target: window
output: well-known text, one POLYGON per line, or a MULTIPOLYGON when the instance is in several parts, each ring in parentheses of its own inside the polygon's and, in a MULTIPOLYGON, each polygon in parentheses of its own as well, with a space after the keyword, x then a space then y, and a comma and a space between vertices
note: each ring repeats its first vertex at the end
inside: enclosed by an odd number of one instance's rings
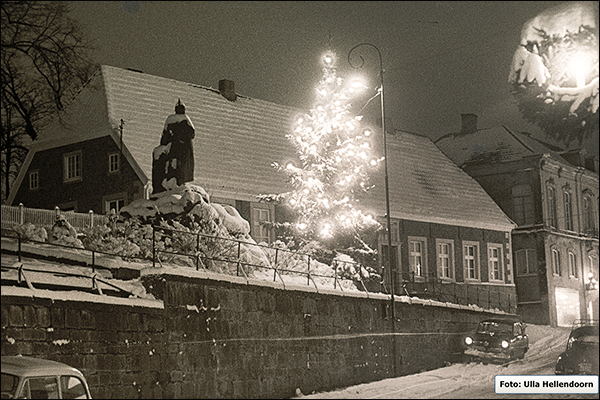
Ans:
POLYGON ((108 215, 114 209, 117 215, 125 205, 125 201, 127 197, 127 192, 118 192, 120 193, 115 193, 103 196, 102 195, 103 213, 108 215))
POLYGON ((554 186, 547 186, 548 211, 548 215, 547 217, 548 225, 552 227, 557 227, 557 217, 556 196, 556 192, 554 186))
POLYGON ((512 188, 512 195, 514 218, 515 222, 519 225, 529 225, 534 223, 534 211, 533 194, 530 185, 517 185, 512 188))
POLYGON ((65 212, 69 211, 73 212, 77 212, 77 202, 75 201, 71 201, 73 202, 68 202, 59 204, 57 205, 61 211, 65 212))
POLYGON ((537 274, 537 255, 535 249, 523 249, 515 251, 515 256, 517 272, 517 276, 523 276, 528 275, 537 274))
POLYGON ((556 249, 552 249, 552 270, 554 275, 556 275, 560 276, 561 274, 560 251, 556 249))
POLYGON ((383 271, 382 275, 383 279, 383 288, 386 293, 390 293, 392 276, 389 270, 393 271, 394 289, 397 293, 400 286, 399 284, 402 280, 400 273, 402 269, 399 263, 400 258, 399 255, 399 246, 392 245, 391 256, 391 261, 389 258, 389 254, 387 241, 386 239, 385 244, 380 244, 381 263, 383 271))
POLYGON ((567 230, 574 231, 573 222, 572 198, 570 191, 566 191, 565 190, 564 195, 564 203, 565 225, 565 229, 567 230))
POLYGON ((409 266, 411 274, 415 277, 419 277, 423 278, 427 276, 426 265, 426 238, 409 238, 409 266))
POLYGON ((437 260, 438 276, 441 278, 454 279, 454 243, 452 240, 436 239, 437 255, 437 260))
POLYGON ((30 190, 34 190, 39 188, 39 172, 37 171, 31 171, 29 175, 29 186, 30 190))
POLYGON ((15 398, 40 399, 57 399, 59 394, 58 383, 55 377, 50 376, 46 377, 41 377, 27 378, 24 383, 20 392, 15 398))
POLYGON ((118 153, 112 153, 108 155, 108 172, 111 173, 118 172, 120 169, 120 154, 118 153))
POLYGON ((491 242, 488 246, 488 259, 489 277, 490 281, 503 281, 503 259, 502 244, 491 244, 491 242))
POLYGON ((271 234, 269 226, 264 224, 266 222, 271 222, 270 211, 269 209, 254 208, 252 214, 252 236, 257 243, 263 242, 269 244, 271 234))
MULTIPOLYGON (((390 223, 391 227, 390 226, 391 232, 391 241, 396 244, 399 243, 399 222, 397 221, 393 221, 393 219, 390 223)), ((385 220, 380 221, 380 222, 384 228, 385 228, 381 234, 381 239, 383 243, 388 243, 387 228, 387 220, 383 219, 385 220)))
POLYGON ((81 180, 82 176, 82 158, 80 150, 79 152, 70 153, 64 155, 64 182, 68 182, 81 180))
POLYGON ((596 218, 594 218, 594 214, 592 196, 586 192, 583 196, 583 213, 584 233, 589 234, 596 234, 596 218))
POLYGON ((475 242, 463 242, 464 271, 465 280, 479 280, 479 243, 475 242))
POLYGON ((86 399, 88 398, 84 383, 76 376, 61 376, 60 379, 62 395, 62 398, 67 399, 86 399))
POLYGON ((124 199, 116 199, 118 200, 114 200, 106 201, 105 206, 107 214, 108 212, 112 212, 113 208, 115 210, 116 214, 119 214, 120 210, 125 206, 125 202, 124 199))
POLYGON ((577 263, 577 258, 576 254, 571 251, 568 252, 569 262, 569 276, 574 278, 578 278, 577 263))

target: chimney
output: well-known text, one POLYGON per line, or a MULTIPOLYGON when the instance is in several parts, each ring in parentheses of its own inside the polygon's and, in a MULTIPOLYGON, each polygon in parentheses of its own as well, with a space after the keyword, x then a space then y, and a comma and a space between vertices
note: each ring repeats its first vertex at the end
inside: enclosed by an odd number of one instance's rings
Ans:
POLYGON ((468 114, 461 114, 462 122, 462 127, 460 133, 463 134, 468 134, 475 133, 477 130, 477 120, 478 116, 475 114, 470 113, 468 114))
POLYGON ((219 81, 219 91, 221 95, 225 98, 230 101, 236 101, 237 97, 234 87, 234 81, 229 80, 225 79, 223 79, 219 81))

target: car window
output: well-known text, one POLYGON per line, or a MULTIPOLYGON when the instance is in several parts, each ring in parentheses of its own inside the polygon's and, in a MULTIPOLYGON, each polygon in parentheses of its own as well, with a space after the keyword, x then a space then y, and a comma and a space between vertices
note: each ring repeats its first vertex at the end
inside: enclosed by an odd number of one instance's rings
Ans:
POLYGON ((584 335, 577 338, 576 342, 580 343, 591 344, 598 344, 599 342, 599 338, 598 336, 588 335, 584 335))
POLYGON ((58 383, 55 377, 35 377, 33 378, 27 378, 21 391, 18 395, 18 398, 37 399, 59 399, 58 387, 58 383))
POLYGON ((512 333, 512 325, 506 323, 488 322, 482 322, 479 326, 478 331, 482 333, 512 333))
POLYGON ((14 393, 16 389, 18 381, 18 377, 7 373, 1 373, 1 399, 8 399, 14 397, 14 393))
POLYGON ((74 376, 62 376, 60 379, 61 383, 62 399, 88 399, 84 384, 78 377, 74 376))

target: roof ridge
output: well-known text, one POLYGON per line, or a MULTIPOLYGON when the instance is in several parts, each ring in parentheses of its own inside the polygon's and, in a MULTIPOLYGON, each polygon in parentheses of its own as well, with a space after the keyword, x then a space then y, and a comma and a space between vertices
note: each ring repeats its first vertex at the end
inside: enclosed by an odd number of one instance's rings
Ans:
MULTIPOLYGON (((211 86, 207 86, 200 84, 185 81, 153 74, 147 73, 140 70, 134 70, 134 69, 118 67, 106 64, 102 64, 100 68, 108 68, 121 71, 128 73, 135 74, 139 74, 158 79, 162 80, 175 82, 196 88, 206 90, 220 95, 220 91, 211 86)), ((277 103, 271 101, 253 97, 248 96, 236 93, 237 97, 245 99, 254 101, 258 101, 268 103, 274 105, 278 107, 285 108, 293 110, 305 112, 304 110, 299 108, 277 103)))

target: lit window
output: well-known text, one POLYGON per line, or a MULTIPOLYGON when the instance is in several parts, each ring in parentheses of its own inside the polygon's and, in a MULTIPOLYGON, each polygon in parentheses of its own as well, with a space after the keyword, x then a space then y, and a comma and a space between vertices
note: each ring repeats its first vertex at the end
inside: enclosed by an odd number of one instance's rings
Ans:
POLYGON ((517 273, 518 276, 522 276, 526 275, 537 274, 537 257, 535 249, 523 249, 521 250, 516 250, 515 254, 517 273))
POLYGON ((479 244, 476 242, 464 242, 463 245, 464 269, 464 275, 465 279, 470 280, 479 280, 479 267, 479 244))
POLYGON ((503 281, 503 261, 502 244, 488 244, 488 260, 489 276, 490 280, 499 281, 503 281))
POLYGON ((426 277, 426 243, 424 238, 409 238, 409 264, 411 273, 416 277, 426 277))
POLYGON ((559 276, 561 275, 561 271, 560 252, 556 249, 552 249, 552 270, 554 275, 558 275, 559 276))
POLYGON ((120 154, 118 153, 113 153, 108 155, 108 162, 109 170, 108 168, 109 173, 118 172, 120 168, 120 154))
POLYGON ((453 256, 454 252, 454 244, 452 240, 447 240, 437 239, 437 260, 438 274, 440 278, 454 279, 454 260, 453 256))
POLYGON ((82 158, 80 150, 79 152, 71 153, 64 155, 64 181, 67 182, 81 180, 82 174, 82 158))
POLYGON ((254 208, 252 216, 252 236, 258 244, 262 242, 269 244, 271 240, 271 231, 269 226, 264 222, 271 222, 270 210, 266 209, 254 208))
POLYGON ((29 175, 29 186, 30 190, 34 190, 39 188, 39 172, 37 171, 31 171, 29 175))
POLYGON ((578 278, 577 263, 577 256, 572 252, 570 250, 568 254, 569 258, 569 276, 574 278, 578 278))

